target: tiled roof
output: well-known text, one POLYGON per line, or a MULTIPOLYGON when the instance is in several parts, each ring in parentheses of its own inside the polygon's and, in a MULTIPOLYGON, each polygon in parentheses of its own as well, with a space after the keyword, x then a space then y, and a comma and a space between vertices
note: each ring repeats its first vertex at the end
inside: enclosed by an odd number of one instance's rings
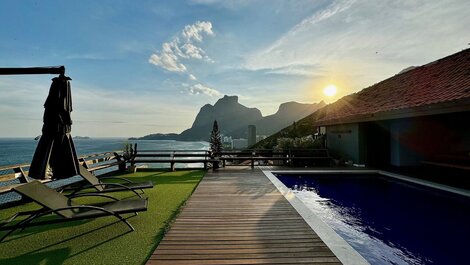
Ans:
POLYGON ((374 120, 373 117, 388 113, 419 109, 424 109, 444 103, 457 104, 463 100, 468 103, 466 99, 470 99, 470 48, 436 61, 407 71, 399 74, 366 88, 356 93, 346 96, 333 103, 328 105, 313 115, 314 121, 320 124, 324 124, 345 123, 349 121, 360 121, 361 119, 374 120))

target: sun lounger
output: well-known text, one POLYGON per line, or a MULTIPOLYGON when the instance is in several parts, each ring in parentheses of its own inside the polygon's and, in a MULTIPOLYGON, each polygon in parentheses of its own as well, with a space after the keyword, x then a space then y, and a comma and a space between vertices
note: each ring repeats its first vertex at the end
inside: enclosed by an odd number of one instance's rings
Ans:
POLYGON ((106 192, 129 191, 133 191, 138 196, 142 198, 142 196, 138 194, 135 190, 139 190, 144 193, 143 189, 153 188, 153 184, 151 181, 143 182, 134 182, 128 179, 119 177, 106 177, 98 178, 91 173, 84 167, 81 165, 79 166, 80 174, 90 185, 85 185, 75 190, 72 194, 80 193, 83 189, 89 188, 93 188, 100 192, 106 192), (122 183, 105 183, 104 180, 117 180, 122 183))
POLYGON ((114 216, 129 227, 133 231, 135 230, 130 223, 120 215, 130 213, 135 213, 147 210, 147 199, 137 199, 119 200, 111 196, 103 194, 81 194, 68 197, 56 191, 37 181, 33 181, 13 188, 13 190, 41 205, 43 208, 35 211, 21 212, 14 215, 8 219, 0 223, 0 230, 6 230, 8 231, 0 240, 1 241, 16 230, 25 228, 30 226, 34 226, 85 219, 90 219, 107 216, 114 216), (82 205, 73 203, 72 199, 84 196, 96 196, 106 198, 112 200, 111 202, 101 203, 89 205, 82 205), (54 219, 41 220, 40 218, 47 215, 56 215, 54 219), (13 223, 18 216, 28 216, 19 222, 13 223))

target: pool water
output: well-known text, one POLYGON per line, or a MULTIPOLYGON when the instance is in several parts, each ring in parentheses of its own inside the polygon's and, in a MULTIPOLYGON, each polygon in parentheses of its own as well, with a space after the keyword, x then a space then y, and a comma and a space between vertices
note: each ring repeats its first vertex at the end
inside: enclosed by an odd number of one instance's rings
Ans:
POLYGON ((470 198, 407 182, 393 179, 389 177, 377 174, 304 174, 300 175, 284 174, 275 174, 277 178, 289 188, 293 189, 296 196, 326 223, 341 236, 357 251, 372 264, 468 264, 469 260, 470 234, 470 198))

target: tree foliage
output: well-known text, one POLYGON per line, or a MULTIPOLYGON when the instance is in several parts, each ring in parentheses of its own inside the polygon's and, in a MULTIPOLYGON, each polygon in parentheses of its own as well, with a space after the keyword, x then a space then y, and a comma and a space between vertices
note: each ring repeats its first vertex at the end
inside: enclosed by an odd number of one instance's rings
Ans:
POLYGON ((215 120, 214 119, 213 127, 210 138, 210 148, 213 154, 216 153, 220 153, 222 150, 222 143, 219 130, 217 121, 215 120))
POLYGON ((303 149, 307 149, 324 148, 323 144, 324 140, 323 137, 322 137, 315 139, 310 135, 309 136, 292 138, 284 137, 277 138, 277 145, 273 147, 275 148, 273 149, 280 150, 288 150, 303 149))

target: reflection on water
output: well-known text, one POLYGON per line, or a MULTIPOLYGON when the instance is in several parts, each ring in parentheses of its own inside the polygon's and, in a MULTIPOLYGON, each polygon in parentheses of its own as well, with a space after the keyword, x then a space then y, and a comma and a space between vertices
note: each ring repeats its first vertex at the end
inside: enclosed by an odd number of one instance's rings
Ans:
POLYGON ((361 221, 355 216, 360 216, 360 209, 356 208, 348 208, 336 205, 329 199, 320 197, 314 189, 309 191, 304 189, 300 191, 293 190, 297 197, 313 212, 332 228, 352 246, 356 249, 363 249, 367 251, 359 252, 372 264, 423 264, 422 258, 415 256, 405 249, 395 246, 390 242, 384 242, 371 234, 379 233, 370 226, 364 226, 361 221))
POLYGON ((470 199, 452 194, 399 181, 395 181, 379 175, 366 175, 338 176, 323 174, 325 175, 277 175, 278 179, 291 189, 306 206, 332 228, 372 264, 464 264, 468 261, 466 255, 470 231, 470 199))

